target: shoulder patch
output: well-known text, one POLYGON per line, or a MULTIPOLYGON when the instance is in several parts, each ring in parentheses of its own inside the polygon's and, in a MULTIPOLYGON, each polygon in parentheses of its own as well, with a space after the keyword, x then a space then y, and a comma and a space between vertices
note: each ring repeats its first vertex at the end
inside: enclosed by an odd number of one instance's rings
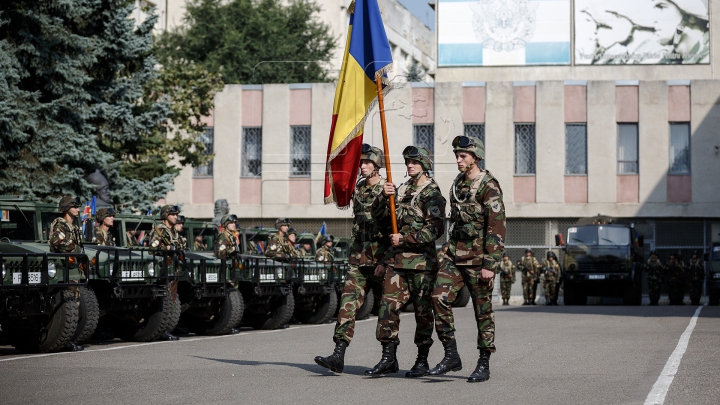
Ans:
POLYGON ((440 209, 436 206, 434 206, 430 208, 429 212, 434 216, 440 216, 440 209))
POLYGON ((58 237, 58 239, 63 239, 65 238, 65 234, 63 232, 59 232, 58 237))
POLYGON ((494 201, 494 202, 490 204, 491 209, 496 213, 500 211, 500 204, 498 201, 494 201))
POLYGON ((151 246, 153 247, 157 247, 159 245, 159 241, 157 240, 156 240, 152 242, 151 246))

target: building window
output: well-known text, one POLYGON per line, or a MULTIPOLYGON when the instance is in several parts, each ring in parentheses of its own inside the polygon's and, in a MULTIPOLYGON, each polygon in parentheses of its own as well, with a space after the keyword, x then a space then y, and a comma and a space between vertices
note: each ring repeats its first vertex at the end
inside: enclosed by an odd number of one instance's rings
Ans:
POLYGON ((566 162, 566 174, 571 175, 583 175, 587 174, 587 125, 583 123, 584 124, 566 124, 566 148, 565 152, 566 162))
POLYGON ((638 124, 618 124, 618 134, 617 157, 618 164, 617 169, 618 174, 638 174, 638 124))
POLYGON ((413 126, 413 145, 426 148, 430 151, 431 156, 435 155, 434 154, 434 124, 418 124, 413 126))
POLYGON ((311 139, 311 126, 292 126, 291 129, 292 140, 291 153, 291 176, 310 176, 310 161, 311 139))
POLYGON ((670 143, 669 147, 670 159, 670 167, 669 174, 690 174, 690 123, 670 123, 670 143))
POLYGON ((261 175, 262 149, 262 127, 245 127, 243 130, 242 165, 241 172, 241 176, 246 177, 255 177, 261 175))
POLYGON ((535 129, 535 124, 515 124, 515 175, 522 175, 535 174, 536 160, 535 129))
MULTIPOLYGON (((480 139, 483 143, 484 146, 485 142, 485 129, 484 124, 464 124, 464 135, 468 137, 472 137, 480 139)), ((484 159, 478 162, 478 166, 481 170, 485 168, 485 161, 484 159)))
MULTIPOLYGON (((212 155, 214 152, 214 127, 206 127, 205 132, 201 134, 199 138, 204 145, 205 149, 202 155, 212 155)), ((193 169, 193 177, 213 177, 213 160, 211 160, 205 165, 201 165, 193 169)))

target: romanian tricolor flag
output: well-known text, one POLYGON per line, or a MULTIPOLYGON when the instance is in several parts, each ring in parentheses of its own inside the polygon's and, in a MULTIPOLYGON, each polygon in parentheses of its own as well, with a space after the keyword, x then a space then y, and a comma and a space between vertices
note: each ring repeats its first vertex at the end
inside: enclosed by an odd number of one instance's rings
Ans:
MULTIPOLYGON (((384 28, 377 0, 355 0, 350 6, 348 10, 351 15, 346 46, 335 95, 331 128, 328 146, 324 199, 326 204, 334 203, 341 208, 349 205, 356 181, 361 151, 364 124, 369 112, 375 105, 377 98, 376 77, 383 77, 392 66, 392 54, 384 28)), ((386 94, 390 89, 389 82, 384 78, 383 93, 386 94)))

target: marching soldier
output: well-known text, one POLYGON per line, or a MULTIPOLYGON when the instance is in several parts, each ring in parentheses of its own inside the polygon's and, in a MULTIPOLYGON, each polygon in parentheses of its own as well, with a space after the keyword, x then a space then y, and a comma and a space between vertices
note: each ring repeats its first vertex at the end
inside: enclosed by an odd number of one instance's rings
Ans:
POLYGON ((491 300, 495 276, 494 270, 501 260, 506 232, 506 222, 502 191, 498 181, 489 171, 481 169, 477 164, 486 157, 484 145, 478 138, 458 136, 452 142, 458 168, 460 172, 453 182, 450 191, 451 215, 448 248, 443 266, 438 273, 432 297, 436 331, 445 349, 444 358, 427 374, 440 375, 463 369, 457 348, 452 303, 463 286, 467 285, 471 295, 477 328, 477 345, 479 356, 476 368, 468 378, 467 382, 481 382, 490 379, 489 358, 496 349, 494 342, 495 330, 494 313, 491 300))
POLYGON ((500 273, 500 280, 501 292, 503 303, 502 305, 509 305, 509 300, 511 292, 511 288, 515 281, 515 274, 516 270, 515 266, 509 258, 507 252, 503 252, 502 261, 498 265, 498 269, 500 273))
POLYGON ((95 236, 94 241, 103 246, 115 246, 115 242, 114 238, 109 231, 114 224, 115 209, 111 208, 100 208, 97 212, 96 216, 98 224, 99 224, 95 231, 95 236))
POLYGON ((519 262, 519 266, 522 276, 522 282, 524 301, 523 305, 535 305, 535 292, 537 280, 537 275, 542 267, 533 255, 531 249, 525 249, 525 255, 519 262))
POLYGON ((184 224, 186 220, 185 216, 181 215, 178 215, 178 218, 174 228, 178 236, 178 249, 185 250, 188 248, 188 243, 187 239, 183 234, 184 228, 184 224))
POLYGON ((391 245, 382 263, 377 266, 375 274, 379 276, 384 275, 383 284, 383 293, 380 305, 376 337, 381 342, 383 349, 381 361, 372 369, 366 370, 365 374, 374 376, 397 372, 399 367, 396 355, 401 309, 408 301, 412 300, 415 312, 416 328, 414 341, 419 350, 415 364, 405 377, 419 377, 427 375, 429 367, 427 358, 432 342, 433 323, 432 304, 432 293, 437 273, 437 253, 435 249, 435 241, 444 234, 444 227, 446 202, 435 180, 428 175, 433 163, 429 151, 421 147, 409 146, 404 149, 403 154, 408 174, 411 178, 397 189, 394 184, 386 182, 383 186, 383 193, 386 197, 395 194, 396 213, 398 233, 390 235, 391 245))
POLYGON ((268 246, 265 252, 266 257, 278 260, 288 259, 298 256, 293 245, 288 241, 287 236, 291 223, 290 219, 286 218, 276 219, 275 227, 277 228, 277 233, 271 236, 270 240, 268 242, 268 246))
POLYGON ((658 258, 656 251, 650 251, 650 256, 645 267, 647 274, 647 281, 648 283, 650 306, 657 306, 660 298, 660 289, 662 281, 662 277, 665 269, 665 267, 658 258))
POLYGON ((557 305, 557 289, 558 281, 562 276, 562 269, 554 253, 550 251, 547 253, 546 260, 544 261, 542 266, 544 270, 544 286, 546 302, 546 305, 557 305))
POLYGON ((687 269, 687 273, 690 290, 690 298, 692 305, 699 305, 703 287, 703 283, 705 278, 704 262, 698 256, 698 252, 693 250, 687 269))
MULTIPOLYGON (((55 219, 51 224, 49 228, 49 239, 50 251, 56 253, 79 253, 83 250, 82 246, 81 231, 75 222, 79 215, 79 208, 81 204, 78 197, 65 196, 60 200, 59 209, 63 215, 55 219)), ((80 351, 84 350, 84 346, 71 341, 64 347, 68 351, 80 351)), ((79 304, 79 296, 80 292, 78 288, 72 287, 73 291, 79 304)))
POLYGON ((685 280, 685 267, 683 261, 672 252, 666 265, 666 276, 670 305, 684 305, 683 298, 684 300, 685 280))
POLYGON ((322 241, 322 245, 317 251, 315 257, 316 261, 325 262, 334 262, 334 255, 332 249, 333 242, 334 240, 332 235, 325 235, 322 241))
MULTIPOLYGON (((380 296, 382 282, 380 277, 375 275, 375 267, 381 263, 389 247, 388 236, 391 232, 389 225, 390 221, 387 198, 383 193, 384 180, 379 174, 379 169, 385 166, 381 149, 363 143, 360 164, 360 178, 356 185, 352 203, 353 215, 352 243, 349 249, 349 268, 346 275, 333 338, 336 346, 332 355, 325 357, 318 356, 314 359, 316 363, 335 372, 341 373, 344 368, 344 358, 346 349, 353 337, 357 310, 363 305, 368 291, 373 290, 380 296)), ((308 245, 308 251, 312 248, 308 245)))

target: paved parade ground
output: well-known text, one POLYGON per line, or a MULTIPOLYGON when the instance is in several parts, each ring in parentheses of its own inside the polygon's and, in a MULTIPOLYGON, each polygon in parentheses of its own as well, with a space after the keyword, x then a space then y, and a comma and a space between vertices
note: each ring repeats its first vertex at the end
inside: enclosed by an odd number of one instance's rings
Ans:
MULTIPOLYGON (((333 325, 292 325, 285 330, 255 331, 245 327, 239 335, 215 337, 184 336, 180 341, 151 343, 95 342, 83 352, 22 356, 9 346, 0 346, 0 404, 127 404, 131 403, 172 404, 255 403, 424 404, 428 403, 557 404, 642 404, 660 398, 667 404, 720 404, 720 307, 700 307, 692 306, 626 307, 622 306, 550 307, 496 306, 498 352, 491 357, 491 380, 470 385, 465 380, 475 367, 477 355, 472 307, 455 309, 463 371, 438 378, 405 379, 404 375, 414 362, 416 351, 412 342, 413 316, 407 313, 402 316, 399 373, 380 378, 366 378, 362 372, 380 359, 380 346, 374 338, 375 318, 359 322, 355 339, 347 350, 345 373, 337 376, 312 362, 315 355, 330 355, 334 346, 331 340, 333 325)), ((431 350, 430 361, 432 367, 442 358, 442 346, 437 340, 431 350)))

